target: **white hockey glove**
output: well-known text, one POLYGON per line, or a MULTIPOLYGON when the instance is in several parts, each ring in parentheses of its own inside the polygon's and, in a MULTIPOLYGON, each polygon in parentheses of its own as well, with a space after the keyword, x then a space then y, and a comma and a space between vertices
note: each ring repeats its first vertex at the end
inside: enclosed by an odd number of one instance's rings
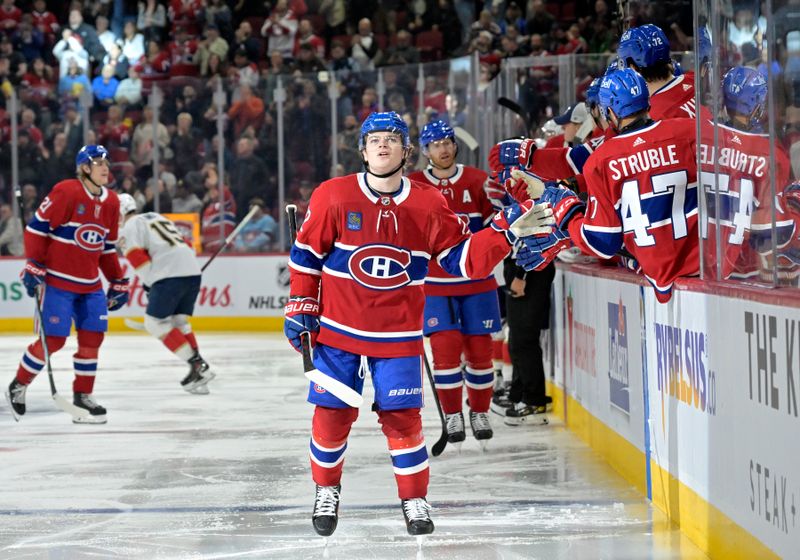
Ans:
POLYGON ((552 233, 555 223, 552 210, 549 205, 535 204, 533 200, 528 200, 519 204, 515 203, 508 206, 503 211, 496 214, 491 224, 492 229, 505 233, 510 244, 514 244, 518 238, 532 236, 546 236, 552 233))

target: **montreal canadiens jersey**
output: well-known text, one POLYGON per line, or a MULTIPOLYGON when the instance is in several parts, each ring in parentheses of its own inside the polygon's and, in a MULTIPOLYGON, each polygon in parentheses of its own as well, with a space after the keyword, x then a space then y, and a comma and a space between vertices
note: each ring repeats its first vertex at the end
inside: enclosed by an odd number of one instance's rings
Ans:
POLYGON ((313 193, 305 219, 290 253, 291 295, 320 297, 321 326, 317 341, 353 353, 373 357, 395 357, 419 355, 423 350, 423 313, 425 301, 424 285, 430 259, 436 259, 443 270, 454 276, 484 278, 490 275, 495 265, 511 251, 503 234, 489 227, 472 236, 466 223, 450 210, 442 194, 434 187, 402 178, 400 189, 392 195, 382 195, 368 188, 366 172, 324 181, 313 193))
MULTIPOLYGON (((408 175, 410 180, 428 184, 438 189, 445 199, 450 209, 467 222, 471 232, 475 233, 488 225, 495 213, 484 189, 488 176, 484 171, 457 163, 455 174, 447 179, 438 179, 430 169, 417 171, 408 175)), ((447 273, 433 259, 430 263, 425 285, 425 294, 432 296, 452 296, 467 295, 495 290, 497 285, 493 277, 476 280, 453 276, 447 273)))
POLYGON ((172 221, 159 214, 151 212, 130 217, 121 230, 119 244, 121 250, 145 285, 150 286, 161 279, 196 276, 201 274, 194 250, 189 246, 172 221))
POLYGON ((117 194, 103 187, 99 196, 92 195, 77 178, 58 182, 41 203, 25 231, 26 257, 43 264, 47 270, 46 284, 75 293, 88 293, 101 289, 100 270, 110 280, 122 279, 123 273, 116 251, 119 223, 119 202, 117 194))
POLYGON ((691 119, 670 119, 652 123, 640 129, 618 135, 606 141, 588 160, 585 169, 589 198, 584 218, 572 219, 569 225, 570 237, 584 252, 610 259, 623 245, 638 261, 644 274, 655 288, 657 298, 663 302, 670 300, 673 281, 678 277, 696 275, 699 270, 696 147, 695 121, 691 119))
MULTIPOLYGON (((697 118, 694 81, 695 77, 694 72, 688 72, 674 78, 650 96, 650 117, 654 120, 661 120, 669 118, 697 118)), ((700 106, 700 115, 703 121, 712 119, 711 112, 704 106, 700 106)))
POLYGON ((706 269, 716 275, 716 227, 720 228, 720 235, 723 278, 735 277, 742 278, 757 276, 761 267, 759 253, 769 253, 772 249, 772 214, 774 210, 776 220, 777 246, 782 246, 790 242, 795 222, 785 212, 780 198, 783 190, 789 182, 790 162, 784 149, 776 143, 775 160, 776 199, 773 198, 770 182, 769 135, 742 131, 721 124, 717 126, 717 148, 714 147, 714 130, 712 122, 706 122, 702 130, 701 155, 701 182, 705 196, 708 220, 703 225, 702 234, 705 241, 704 252, 706 269), (715 160, 719 174, 715 177, 715 160))

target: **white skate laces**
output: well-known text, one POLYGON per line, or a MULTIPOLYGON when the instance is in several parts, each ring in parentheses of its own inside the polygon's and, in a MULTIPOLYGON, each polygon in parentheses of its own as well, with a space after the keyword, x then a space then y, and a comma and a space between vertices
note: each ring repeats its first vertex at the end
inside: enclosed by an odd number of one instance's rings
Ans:
POLYGON ((491 431, 492 429, 487 413, 479 412, 473 412, 471 416, 471 423, 473 431, 483 431, 487 430, 491 431))
POLYGON ((414 498, 402 501, 402 506, 406 517, 409 522, 418 521, 430 521, 430 517, 429 513, 432 508, 428 502, 423 498, 414 498))
POLYGON ((337 516, 337 507, 340 497, 340 492, 337 486, 319 486, 316 495, 316 499, 314 509, 314 517, 327 516, 337 516))
POLYGON ((10 398, 13 403, 21 404, 25 404, 25 399, 26 391, 28 386, 20 383, 17 383, 12 385, 10 389, 10 398))
POLYGON ((463 415, 460 413, 453 414, 447 415, 447 430, 448 434, 451 434, 463 432, 465 431, 463 415))

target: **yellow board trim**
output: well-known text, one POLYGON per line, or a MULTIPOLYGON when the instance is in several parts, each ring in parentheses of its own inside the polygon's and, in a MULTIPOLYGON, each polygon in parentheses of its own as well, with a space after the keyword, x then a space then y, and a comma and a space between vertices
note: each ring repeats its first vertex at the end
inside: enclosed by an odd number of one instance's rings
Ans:
MULTIPOLYGON (((726 515, 651 459, 652 493, 652 503, 661 510, 711 559, 741 560, 764 559, 780 559, 778 555, 745 529, 737 524, 726 515)), ((641 493, 646 496, 645 454, 593 415, 571 396, 565 397, 563 389, 552 382, 547 381, 548 392, 553 398, 553 413, 563 419, 566 404, 566 425, 597 452, 618 472, 641 493)))
MULTIPOLYGON (((282 331, 284 317, 192 317, 191 322, 193 330, 198 331, 239 332, 277 332, 282 331)), ((0 333, 33 333, 33 320, 29 318, 1 318, 0 323, 0 333)), ((135 332, 124 324, 124 317, 112 317, 109 321, 109 332, 135 332)), ((139 322, 143 321, 143 317, 130 317, 129 319, 139 322)))

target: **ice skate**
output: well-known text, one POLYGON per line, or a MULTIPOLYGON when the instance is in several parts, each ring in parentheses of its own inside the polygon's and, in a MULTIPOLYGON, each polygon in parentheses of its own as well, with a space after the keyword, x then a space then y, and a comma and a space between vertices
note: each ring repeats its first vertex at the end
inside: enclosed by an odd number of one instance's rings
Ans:
POLYGON ((461 444, 466 438, 464 419, 462 412, 451 414, 445 414, 448 439, 448 443, 453 444, 456 450, 460 452, 461 444))
POLYGON ((194 394, 209 394, 207 383, 213 379, 216 374, 210 370, 210 366, 203 359, 198 353, 189 360, 190 370, 186 377, 181 382, 181 386, 188 392, 194 394))
POLYGON ((19 421, 19 417, 25 414, 26 410, 25 398, 26 394, 27 386, 21 383, 15 378, 10 384, 8 390, 5 394, 13 415, 15 421, 19 421))
POLYGON ((83 393, 75 392, 73 402, 75 406, 89 411, 89 416, 73 416, 73 423, 80 424, 80 423, 93 424, 104 424, 107 422, 106 409, 98 404, 90 393, 83 393))
POLYGON ((469 415, 471 428, 473 435, 480 445, 484 452, 487 448, 488 442, 493 436, 493 431, 489 420, 489 416, 487 412, 478 412, 470 411, 469 415))
POLYGON ((544 425, 549 423, 546 413, 546 405, 535 406, 520 402, 515 404, 514 408, 509 410, 504 420, 505 424, 510 426, 529 425, 544 425))
MULTIPOLYGON (((317 485, 315 499, 314 508, 312 516, 312 523, 317 534, 326 538, 333 534, 337 526, 338 520, 338 512, 341 486, 323 486, 317 485)), ((327 545, 327 538, 324 543, 327 545)))
POLYGON ((430 516, 430 511, 431 507, 424 498, 415 498, 402 500, 401 504, 409 535, 418 536, 418 542, 421 547, 422 541, 421 537, 433 533, 434 529, 434 525, 430 516))
POLYGON ((490 407, 491 411, 501 416, 505 416, 508 411, 513 407, 514 403, 509 399, 507 390, 497 393, 493 396, 490 407))

